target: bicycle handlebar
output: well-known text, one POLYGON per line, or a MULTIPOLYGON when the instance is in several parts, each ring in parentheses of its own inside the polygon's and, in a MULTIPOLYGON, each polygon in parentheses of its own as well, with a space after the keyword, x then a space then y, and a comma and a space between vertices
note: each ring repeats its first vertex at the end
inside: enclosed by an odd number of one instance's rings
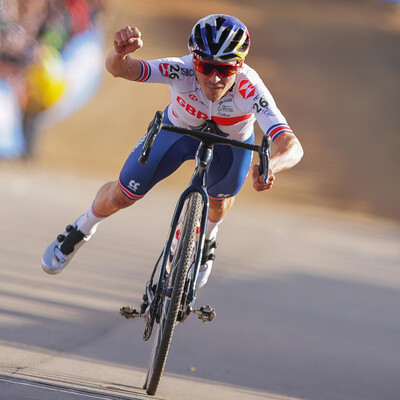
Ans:
POLYGON ((260 159, 259 170, 259 174, 264 176, 264 182, 266 183, 268 179, 269 169, 270 147, 271 140, 269 136, 264 135, 261 146, 247 143, 210 133, 198 130, 184 128, 172 125, 162 123, 164 113, 161 111, 157 111, 153 119, 150 123, 143 144, 141 154, 138 160, 140 164, 145 165, 148 159, 149 154, 155 139, 161 129, 177 133, 191 136, 203 142, 210 144, 224 144, 257 152, 260 159))

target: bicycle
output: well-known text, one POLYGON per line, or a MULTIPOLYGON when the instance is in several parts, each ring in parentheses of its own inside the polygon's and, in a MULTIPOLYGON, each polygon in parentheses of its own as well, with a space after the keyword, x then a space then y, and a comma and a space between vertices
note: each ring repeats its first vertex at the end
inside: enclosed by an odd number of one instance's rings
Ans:
POLYGON ((145 341, 150 339, 155 321, 158 326, 154 341, 146 378, 143 387, 149 395, 155 395, 164 370, 174 330, 177 324, 185 322, 191 313, 197 314, 203 322, 210 322, 216 315, 215 310, 208 305, 195 310, 194 305, 196 297, 196 283, 199 273, 205 239, 205 230, 209 208, 209 199, 206 187, 208 170, 213 157, 213 144, 223 144, 233 146, 257 152, 260 158, 259 173, 264 175, 264 182, 268 180, 270 148, 270 140, 269 136, 264 136, 261 146, 242 142, 228 138, 226 134, 220 130, 212 120, 208 120, 197 130, 188 129, 162 123, 163 119, 163 111, 157 111, 154 118, 149 125, 144 141, 139 161, 142 165, 146 163, 153 143, 161 129, 191 136, 200 141, 195 160, 195 169, 188 186, 179 197, 171 223, 166 243, 154 267, 146 286, 139 312, 129 306, 121 307, 120 314, 126 318, 142 317, 145 321, 145 327, 143 337, 145 341))

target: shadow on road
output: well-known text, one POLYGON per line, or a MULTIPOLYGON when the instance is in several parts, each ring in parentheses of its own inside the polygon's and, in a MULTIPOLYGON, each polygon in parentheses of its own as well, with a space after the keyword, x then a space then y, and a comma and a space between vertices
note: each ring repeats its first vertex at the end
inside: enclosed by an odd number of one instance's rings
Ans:
MULTIPOLYGON (((19 371, 12 367, 8 367, 4 365, 0 365, 0 383, 3 395, 6 395, 8 400, 13 400, 12 389, 15 385, 26 386, 29 393, 29 400, 43 400, 43 398, 55 398, 54 392, 59 393, 63 399, 65 395, 71 396, 75 399, 83 398, 88 398, 104 400, 141 400, 149 397, 143 393, 142 388, 112 383, 107 381, 84 378, 74 375, 50 373, 42 373, 38 370, 32 369, 24 369, 19 371)), ((160 397, 151 397, 156 400, 160 397)))
MULTIPOLYGON (((303 275, 295 275, 245 281, 228 280, 218 273, 199 296, 198 302, 211 303, 217 310, 217 320, 205 325, 193 318, 176 330, 167 366, 167 373, 269 391, 286 395, 318 398, 322 393, 325 400, 346 398, 372 400, 384 394, 387 399, 400 390, 397 373, 400 369, 400 354, 398 348, 398 339, 400 332, 399 290, 360 283, 303 275)), ((14 316, 20 323, 2 325, 0 344, 37 351, 44 355, 61 355, 69 359, 83 359, 94 364, 117 364, 122 368, 146 369, 150 346, 141 340, 143 321, 125 321, 115 314, 81 306, 69 305, 67 297, 64 303, 22 294, 14 295, 3 290, 0 297, 8 296, 10 303, 41 304, 60 309, 60 317, 33 315, 28 308, 25 313, 0 309, 0 319, 14 316), (65 315, 76 317, 65 321, 65 315)), ((62 383, 81 383, 78 378, 56 373, 48 377, 52 385, 62 383)), ((85 390, 92 389, 102 383, 93 381, 93 386, 83 377, 85 390)), ((22 369, 29 379, 36 383, 36 375, 22 369)))

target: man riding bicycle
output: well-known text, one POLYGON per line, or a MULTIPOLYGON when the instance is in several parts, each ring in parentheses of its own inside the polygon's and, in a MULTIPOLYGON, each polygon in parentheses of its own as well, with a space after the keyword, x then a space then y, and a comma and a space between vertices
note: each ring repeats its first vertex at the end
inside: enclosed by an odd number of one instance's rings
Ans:
MULTIPOLYGON (((215 122, 219 134, 248 143, 254 143, 254 124, 256 120, 264 133, 272 138, 276 148, 270 160, 269 178, 267 182, 259 175, 258 164, 252 166, 253 187, 257 192, 272 188, 276 173, 295 166, 303 156, 302 146, 283 117, 270 93, 256 72, 243 62, 250 48, 250 37, 246 26, 236 18, 228 15, 214 14, 201 19, 194 25, 189 40, 189 55, 178 58, 167 58, 148 61, 136 59, 129 56, 143 46, 140 31, 135 27, 125 27, 114 34, 114 49, 107 55, 106 68, 111 74, 131 81, 169 84, 171 102, 166 108, 163 122, 181 127, 200 129, 207 119, 215 122)), ((148 162, 142 166, 138 161, 142 147, 143 139, 139 141, 124 164, 118 180, 107 183, 100 188, 90 208, 71 225, 46 249, 42 261, 43 270, 52 274, 61 272, 82 245, 91 238, 100 222, 107 217, 139 200, 157 183, 171 174, 185 161, 194 158, 199 143, 196 139, 163 130, 156 138, 148 162)), ((240 190, 251 167, 252 151, 221 145, 215 145, 213 161, 210 166, 207 187, 210 199, 210 209, 203 257, 197 287, 205 285, 210 274, 215 251, 218 228, 226 214, 232 206, 236 195, 240 190)))

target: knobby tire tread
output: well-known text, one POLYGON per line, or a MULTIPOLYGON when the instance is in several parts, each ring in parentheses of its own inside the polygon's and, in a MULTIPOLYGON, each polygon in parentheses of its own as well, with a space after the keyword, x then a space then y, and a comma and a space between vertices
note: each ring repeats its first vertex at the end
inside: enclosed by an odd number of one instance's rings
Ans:
MULTIPOLYGON (((162 334, 161 343, 155 356, 153 372, 149 371, 150 376, 148 376, 146 393, 153 396, 156 392, 165 367, 166 362, 180 306, 187 273, 192 258, 192 254, 194 247, 194 243, 196 239, 197 223, 201 220, 201 216, 203 204, 202 196, 198 193, 194 193, 189 196, 189 206, 185 215, 185 219, 182 225, 185 227, 183 239, 179 241, 175 254, 181 254, 179 263, 176 272, 174 285, 167 315, 163 332, 157 329, 158 334, 162 334), (182 246, 182 251, 178 248, 182 246)), ((157 341, 157 337, 153 340, 157 341)))

